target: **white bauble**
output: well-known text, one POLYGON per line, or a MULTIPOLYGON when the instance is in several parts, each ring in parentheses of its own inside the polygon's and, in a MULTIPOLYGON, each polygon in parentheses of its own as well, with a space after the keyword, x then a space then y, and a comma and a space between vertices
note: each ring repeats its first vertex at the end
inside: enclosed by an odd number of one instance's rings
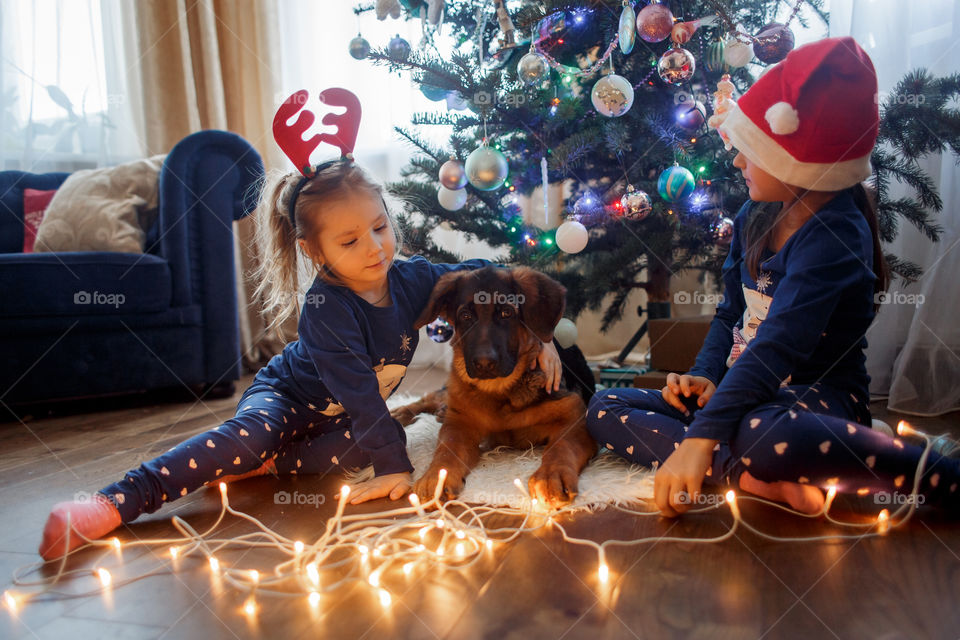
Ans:
POLYGON ((441 185, 438 189, 437 198, 440 205, 447 210, 454 211, 461 209, 465 205, 467 198, 467 193, 466 189, 452 190, 441 185))
POLYGON ((563 251, 567 253, 574 254, 583 250, 587 244, 589 235, 585 226, 578 221, 569 220, 558 226, 556 234, 556 245, 563 251))
POLYGON ((634 91, 630 82, 623 77, 615 74, 609 74, 596 82, 591 91, 591 101, 596 110, 603 115, 609 117, 618 117, 626 113, 632 105, 634 98, 634 91))
POLYGON ((569 318, 562 318, 557 325, 554 331, 554 337, 562 348, 569 348, 576 344, 578 334, 576 325, 569 318))

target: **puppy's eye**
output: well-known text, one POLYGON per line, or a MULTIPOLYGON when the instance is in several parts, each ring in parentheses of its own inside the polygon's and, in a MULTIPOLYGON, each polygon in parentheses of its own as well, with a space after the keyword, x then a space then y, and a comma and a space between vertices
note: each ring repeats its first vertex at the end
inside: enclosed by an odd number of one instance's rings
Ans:
POLYGON ((460 312, 459 317, 460 321, 468 321, 472 318, 472 314, 468 311, 465 310, 460 312))
POLYGON ((500 318, 508 318, 514 316, 514 310, 510 307, 503 307, 500 311, 500 318))

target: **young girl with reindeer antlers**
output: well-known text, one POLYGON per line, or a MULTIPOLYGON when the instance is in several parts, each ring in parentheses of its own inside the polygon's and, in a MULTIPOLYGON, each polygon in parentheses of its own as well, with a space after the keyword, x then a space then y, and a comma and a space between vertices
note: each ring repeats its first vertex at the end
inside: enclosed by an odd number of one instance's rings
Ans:
MULTIPOLYGON (((455 264, 432 264, 421 257, 396 261, 399 246, 393 212, 398 203, 351 159, 360 119, 360 103, 351 92, 334 87, 320 93, 320 101, 347 109, 343 114, 327 113, 321 123, 337 127, 336 134, 322 133, 304 141, 303 135, 315 120, 311 111, 303 111, 291 125, 288 121, 303 108, 309 93, 297 91, 279 109, 273 122, 274 138, 300 171, 266 178, 256 216, 258 241, 263 257, 257 294, 262 295, 274 329, 297 311, 299 258, 301 253, 317 271, 299 314, 298 337, 256 374, 253 384, 242 394, 234 417, 126 473, 122 480, 102 489, 89 502, 63 502, 54 506, 47 521, 39 551, 45 559, 52 559, 187 494, 208 484, 267 474, 322 474, 372 464, 376 476, 354 488, 352 504, 387 496, 396 501, 411 489, 413 468, 407 456, 404 430, 390 414, 385 401, 401 383, 419 340, 413 322, 422 314, 437 278, 452 270, 479 268, 491 263, 480 259, 455 264), (341 158, 310 167, 310 155, 322 141, 341 148, 341 158)), ((537 359, 550 387, 559 388, 560 362, 553 344, 545 344, 537 359)))

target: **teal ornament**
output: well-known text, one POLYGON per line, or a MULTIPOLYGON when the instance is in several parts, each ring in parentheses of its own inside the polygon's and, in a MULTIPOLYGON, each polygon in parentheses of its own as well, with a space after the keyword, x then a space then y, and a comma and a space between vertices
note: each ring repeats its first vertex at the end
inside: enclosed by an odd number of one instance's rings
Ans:
POLYGON ((370 49, 370 45, 368 41, 359 35, 350 41, 349 48, 349 54, 355 59, 360 60, 364 59, 369 55, 370 49))
POLYGON ((444 101, 447 97, 448 91, 434 86, 423 84, 420 89, 422 94, 431 101, 436 102, 444 101))
POLYGON ((726 66, 723 55, 724 53, 724 43, 718 40, 711 43, 707 48, 704 62, 706 70, 710 72, 716 72, 725 71, 726 66))
POLYGON ((658 192, 663 199, 669 202, 676 202, 691 195, 695 188, 695 182, 693 174, 687 169, 676 164, 664 171, 660 176, 658 182, 658 192))
POLYGON ((625 55, 630 53, 634 47, 636 35, 636 14, 633 8, 629 2, 625 2, 622 11, 620 15, 618 32, 619 34, 619 45, 623 54, 625 55))
POLYGON ((508 173, 508 164, 506 158, 499 150, 492 149, 485 143, 469 154, 465 163, 467 178, 470 184, 481 191, 490 191, 500 188, 506 180, 508 173))

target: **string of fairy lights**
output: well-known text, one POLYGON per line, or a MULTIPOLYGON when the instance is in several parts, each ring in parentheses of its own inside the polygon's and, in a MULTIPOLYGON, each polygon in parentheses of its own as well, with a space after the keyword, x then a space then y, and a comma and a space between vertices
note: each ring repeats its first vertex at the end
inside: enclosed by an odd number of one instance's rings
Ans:
MULTIPOLYGON (((523 535, 554 528, 567 543, 593 548, 599 557, 592 583, 599 597, 609 597, 616 574, 606 560, 610 547, 672 542, 713 544, 727 541, 742 528, 764 539, 781 542, 807 542, 864 538, 884 535, 908 522, 916 510, 924 467, 931 451, 948 441, 953 448, 958 444, 947 434, 932 437, 900 421, 897 435, 920 438, 926 443, 914 475, 911 494, 893 513, 884 508, 877 516, 858 523, 836 519, 830 512, 838 490, 829 486, 822 511, 809 515, 765 499, 727 491, 721 503, 691 509, 690 513, 702 513, 727 507, 734 521, 723 534, 705 538, 655 536, 625 540, 610 539, 599 542, 570 535, 558 518, 577 512, 579 508, 548 509, 529 496, 519 477, 513 482, 527 498, 519 508, 469 504, 459 500, 440 500, 447 472, 442 468, 433 498, 422 505, 415 493, 409 496, 410 506, 372 513, 345 515, 350 486, 342 486, 335 514, 327 521, 322 534, 312 543, 287 538, 254 517, 231 507, 226 483, 220 483, 221 507, 217 520, 201 533, 177 515, 171 520, 179 536, 122 542, 117 538, 94 540, 56 561, 57 569, 51 576, 33 577, 45 563, 32 563, 13 572, 14 587, 3 592, 4 604, 12 616, 31 602, 95 596, 151 576, 179 571, 191 559, 203 560, 213 581, 232 586, 245 595, 240 614, 255 619, 260 609, 258 598, 300 598, 315 612, 322 609, 323 596, 350 584, 365 583, 384 609, 392 607, 395 596, 419 575, 439 569, 465 570, 495 553, 496 549, 523 535), (741 501, 761 502, 802 518, 820 518, 850 533, 784 537, 770 534, 743 519, 739 505, 741 501), (151 570, 123 579, 113 578, 123 560, 124 548, 148 547, 159 560, 151 570), (257 550, 257 566, 269 566, 266 560, 273 559, 273 569, 268 572, 232 564, 223 559, 229 552, 257 550), (105 550, 92 567, 67 570, 67 559, 81 549, 92 547, 105 550), (216 531, 229 515, 254 525, 255 531, 233 537, 219 537, 216 531), (491 519, 502 522, 505 516, 519 519, 518 526, 490 526, 491 519), (80 590, 66 592, 60 588, 74 581, 82 582, 80 590)), ((639 517, 659 516, 658 511, 642 511, 611 504, 614 509, 639 517)))

